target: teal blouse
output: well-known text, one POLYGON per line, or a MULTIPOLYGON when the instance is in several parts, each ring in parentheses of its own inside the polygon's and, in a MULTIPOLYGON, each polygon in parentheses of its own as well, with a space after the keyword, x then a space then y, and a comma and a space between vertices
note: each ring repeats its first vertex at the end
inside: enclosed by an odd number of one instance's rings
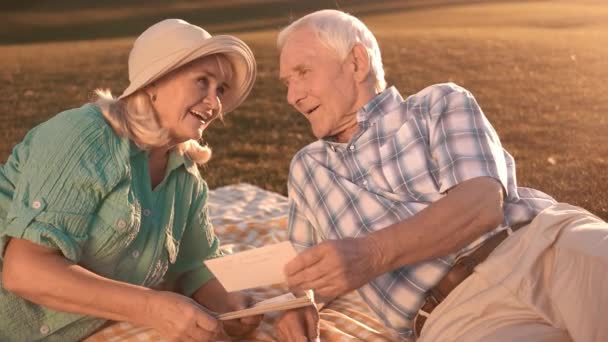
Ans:
MULTIPOLYGON (((4 250, 10 237, 26 239, 61 251, 66 258, 102 276, 125 282, 151 287, 180 278, 179 292, 189 296, 213 276, 201 261, 219 255, 219 242, 209 221, 206 204, 208 189, 195 164, 188 158, 172 151, 163 181, 155 189, 151 188, 148 164, 148 154, 126 139, 119 137, 105 121, 99 109, 92 103, 63 112, 31 130, 20 144, 15 147, 6 163, 0 166, 0 276, 2 271, 4 250)), ((87 336, 103 324, 104 320, 82 315, 63 313, 31 303, 5 290, 0 279, 0 341, 75 341, 87 336)))

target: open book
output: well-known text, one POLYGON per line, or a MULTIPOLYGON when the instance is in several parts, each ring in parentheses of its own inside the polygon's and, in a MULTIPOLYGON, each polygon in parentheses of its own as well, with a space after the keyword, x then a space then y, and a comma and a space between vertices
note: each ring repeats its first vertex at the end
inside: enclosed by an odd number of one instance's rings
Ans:
MULTIPOLYGON (((285 283, 286 279, 283 271, 286 264, 298 254, 289 241, 274 244, 213 259, 207 260, 204 263, 215 276, 225 289, 229 292, 276 284, 285 283)), ((312 305, 314 301, 312 291, 308 291, 306 295, 296 297, 289 293, 262 301, 249 308, 233 312, 216 315, 220 320, 226 320, 261 314, 268 312, 287 310, 312 305)))
POLYGON ((220 320, 230 320, 255 315, 263 314, 268 312, 288 310, 313 305, 314 300, 308 291, 305 295, 296 298, 292 293, 288 293, 259 302, 252 307, 236 311, 220 314, 216 317, 220 320))

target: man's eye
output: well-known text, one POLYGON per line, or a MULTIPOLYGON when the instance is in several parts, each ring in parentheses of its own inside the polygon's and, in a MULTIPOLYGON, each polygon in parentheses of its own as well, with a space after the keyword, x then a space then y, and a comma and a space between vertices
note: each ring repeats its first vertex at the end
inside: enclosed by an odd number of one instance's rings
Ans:
POLYGON ((225 88, 222 86, 221 86, 217 88, 216 91, 218 95, 224 95, 225 91, 225 88))

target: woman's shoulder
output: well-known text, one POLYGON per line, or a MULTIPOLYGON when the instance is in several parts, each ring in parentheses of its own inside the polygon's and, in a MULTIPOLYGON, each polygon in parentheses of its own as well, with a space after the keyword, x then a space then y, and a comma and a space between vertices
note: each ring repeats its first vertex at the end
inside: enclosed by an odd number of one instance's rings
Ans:
POLYGON ((100 109, 94 103, 89 103, 79 107, 66 110, 59 113, 45 122, 36 127, 37 130, 52 133, 57 133, 61 132, 70 135, 77 135, 86 138, 85 133, 90 132, 97 131, 105 133, 111 128, 104 119, 100 109))
POLYGON ((29 131, 19 148, 27 153, 27 162, 37 163, 41 165, 51 164, 56 165, 63 164, 72 166, 94 174, 108 178, 122 177, 127 173, 130 148, 129 140, 118 136, 104 118, 99 108, 93 104, 86 104, 81 107, 63 111, 29 131), (74 159, 80 162, 74 163, 74 159))
POLYGON ((101 111, 94 103, 89 103, 77 108, 69 109, 59 113, 50 119, 36 127, 30 132, 32 142, 41 147, 47 149, 70 150, 94 150, 99 154, 108 153, 113 154, 122 150, 128 153, 129 145, 128 140, 117 135, 112 128, 105 120, 101 111))

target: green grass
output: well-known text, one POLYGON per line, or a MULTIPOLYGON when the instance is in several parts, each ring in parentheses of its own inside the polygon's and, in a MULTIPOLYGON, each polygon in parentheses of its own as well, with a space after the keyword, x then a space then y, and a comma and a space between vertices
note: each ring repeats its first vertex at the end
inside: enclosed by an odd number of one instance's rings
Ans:
MULTIPOLYGON (((501 136, 503 144, 516 157, 519 184, 540 189, 563 201, 582 206, 608 220, 608 95, 608 4, 602 1, 370 1, 338 1, 339 7, 360 15, 376 34, 382 49, 389 83, 397 86, 405 96, 436 82, 453 81, 471 90, 501 136)), ((248 100, 222 123, 214 124, 205 134, 214 149, 214 159, 201 171, 212 187, 239 182, 248 182, 273 191, 284 192, 290 156, 313 139, 307 123, 285 103, 285 90, 277 79, 276 33, 290 18, 315 8, 336 7, 336 1, 315 1, 307 2, 250 0, 224 1, 222 8, 203 1, 177 1, 168 6, 155 0, 143 9, 140 1, 129 2, 131 7, 116 7, 119 1, 111 1, 96 8, 84 7, 82 1, 59 0, 52 3, 42 1, 25 4, 11 0, 0 6, 0 96, 0 159, 5 160, 11 149, 31 127, 64 109, 77 106, 90 99, 93 89, 106 86, 119 92, 127 85, 126 58, 135 34, 162 17, 181 17, 201 25, 213 33, 233 32, 250 44, 258 60, 259 72, 257 82, 248 100), (70 10, 71 17, 59 13, 70 10)))

